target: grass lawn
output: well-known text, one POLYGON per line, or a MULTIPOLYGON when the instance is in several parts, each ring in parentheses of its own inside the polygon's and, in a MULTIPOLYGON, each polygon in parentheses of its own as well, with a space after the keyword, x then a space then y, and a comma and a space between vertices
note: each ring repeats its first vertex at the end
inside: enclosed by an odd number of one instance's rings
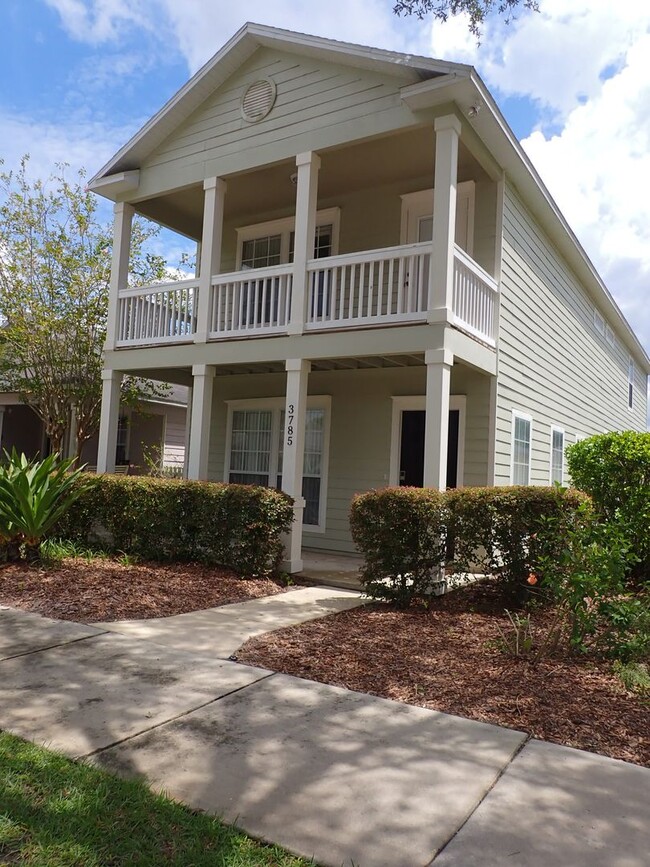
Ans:
POLYGON ((0 733, 0 865, 25 865, 29 867, 157 867, 162 864, 184 867, 307 867, 307 862, 278 848, 261 844, 207 814, 195 812, 152 792, 140 781, 124 781, 84 764, 77 763, 4 733, 0 733))

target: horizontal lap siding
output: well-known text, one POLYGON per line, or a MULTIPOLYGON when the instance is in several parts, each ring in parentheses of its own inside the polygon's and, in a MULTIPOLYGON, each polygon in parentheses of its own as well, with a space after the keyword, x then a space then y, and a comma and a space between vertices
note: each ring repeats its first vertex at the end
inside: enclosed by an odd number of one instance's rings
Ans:
POLYGON ((375 119, 384 112, 397 112, 410 119, 410 112, 401 102, 399 92, 402 82, 377 74, 319 61, 301 58, 261 48, 237 73, 220 88, 176 131, 149 156, 142 167, 144 171, 167 165, 181 163, 185 166, 244 154, 264 146, 284 142, 289 144, 298 136, 371 116, 375 119), (241 115, 241 99, 247 87, 261 77, 270 77, 277 85, 276 103, 269 115, 259 123, 248 123, 241 115))
POLYGON ((166 419, 164 435, 163 454, 163 465, 171 467, 183 467, 185 459, 185 439, 186 409, 178 407, 169 407, 166 412, 166 419))
MULTIPOLYGON (((331 396, 331 408, 326 528, 324 533, 305 533, 305 543, 324 550, 354 551, 349 528, 349 511, 352 498, 357 493, 387 485, 389 481, 393 396, 424 395, 426 376, 424 366, 405 369, 386 369, 315 372, 309 376, 309 394, 331 396)), ((485 484, 487 479, 488 422, 489 412, 489 379, 460 366, 455 366, 452 375, 452 393, 467 394, 465 466, 467 484, 485 484)), ((223 480, 226 443, 227 400, 284 396, 285 376, 280 374, 216 377, 213 405, 209 473, 213 480, 223 480)))
POLYGON ((578 435, 590 435, 608 430, 629 429, 645 430, 646 424, 646 383, 637 364, 633 411, 627 407, 628 352, 617 336, 614 347, 594 329, 593 318, 594 305, 574 274, 570 271, 511 188, 506 188, 504 207, 504 233, 499 344, 499 375, 496 441, 496 484, 510 482, 512 410, 517 409, 533 416, 531 481, 536 484, 549 484, 551 424, 565 428, 565 445, 573 443, 578 435))

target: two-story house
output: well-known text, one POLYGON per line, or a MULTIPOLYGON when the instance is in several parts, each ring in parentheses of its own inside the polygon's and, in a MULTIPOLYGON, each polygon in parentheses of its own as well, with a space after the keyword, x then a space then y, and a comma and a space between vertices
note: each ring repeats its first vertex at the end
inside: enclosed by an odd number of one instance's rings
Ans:
POLYGON ((645 429, 649 359, 525 155, 484 84, 472 67, 358 46, 250 24, 242 28, 91 181, 92 190, 115 201, 115 237, 98 465, 101 472, 112 470, 118 426, 119 383, 125 372, 190 386, 188 478, 278 486, 295 498, 295 519, 287 550, 287 568, 300 571, 302 549, 350 553, 349 506, 355 492, 395 484, 435 486, 546 483, 565 480, 564 447, 578 438, 611 429, 645 429), (136 211, 198 242, 197 277, 178 283, 131 289, 128 285, 130 223, 136 211))

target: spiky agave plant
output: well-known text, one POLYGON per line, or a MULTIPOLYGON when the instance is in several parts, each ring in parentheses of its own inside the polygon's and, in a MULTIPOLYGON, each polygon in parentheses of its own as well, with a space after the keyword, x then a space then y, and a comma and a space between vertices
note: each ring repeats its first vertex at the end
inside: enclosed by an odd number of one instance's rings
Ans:
POLYGON ((94 480, 79 481, 84 468, 73 470, 74 459, 61 461, 56 453, 41 460, 32 460, 12 449, 11 453, 5 452, 5 460, 0 466, 0 538, 5 542, 8 559, 18 559, 23 545, 26 559, 33 560, 37 558, 41 540, 53 527, 73 502, 93 484, 94 480))

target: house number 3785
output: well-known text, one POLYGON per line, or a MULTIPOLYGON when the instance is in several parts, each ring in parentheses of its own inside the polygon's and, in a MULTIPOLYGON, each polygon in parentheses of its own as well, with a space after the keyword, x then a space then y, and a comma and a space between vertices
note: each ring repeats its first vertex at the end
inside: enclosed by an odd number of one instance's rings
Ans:
POLYGON ((286 434, 286 442, 287 446, 292 446, 294 441, 294 405, 290 404, 288 407, 287 417, 286 434))

